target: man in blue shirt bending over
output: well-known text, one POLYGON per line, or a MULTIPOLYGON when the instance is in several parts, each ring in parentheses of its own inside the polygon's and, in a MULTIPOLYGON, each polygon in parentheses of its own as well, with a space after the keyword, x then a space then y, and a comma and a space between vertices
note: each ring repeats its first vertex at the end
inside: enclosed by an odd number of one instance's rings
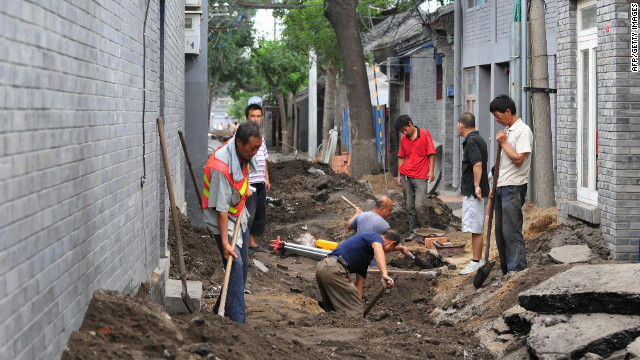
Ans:
POLYGON ((400 236, 395 230, 387 229, 378 234, 374 232, 359 233, 344 241, 324 259, 318 264, 316 272, 316 279, 322 296, 322 300, 325 310, 343 311, 355 317, 361 317, 363 313, 362 304, 363 287, 367 274, 368 267, 374 256, 381 273, 381 282, 383 286, 389 289, 395 285, 393 280, 387 273, 385 253, 396 251, 401 251, 405 256, 409 253, 407 248, 399 245, 401 240, 400 236), (355 284, 351 282, 350 274, 356 274, 355 284))

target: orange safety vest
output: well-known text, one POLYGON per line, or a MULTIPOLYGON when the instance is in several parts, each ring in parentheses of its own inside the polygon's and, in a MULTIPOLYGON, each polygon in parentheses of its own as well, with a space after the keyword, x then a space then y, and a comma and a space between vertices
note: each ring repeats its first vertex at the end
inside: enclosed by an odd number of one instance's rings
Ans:
POLYGON ((243 171, 243 179, 235 183, 232 176, 229 172, 229 166, 225 163, 215 157, 215 153, 221 148, 218 148, 210 157, 205 167, 204 186, 202 197, 202 205, 203 209, 208 208, 209 193, 210 187, 210 168, 218 171, 225 175, 230 184, 236 189, 237 189, 241 196, 240 202, 229 207, 229 214, 235 217, 239 215, 245 204, 246 200, 244 196, 249 186, 248 173, 249 163, 243 171))

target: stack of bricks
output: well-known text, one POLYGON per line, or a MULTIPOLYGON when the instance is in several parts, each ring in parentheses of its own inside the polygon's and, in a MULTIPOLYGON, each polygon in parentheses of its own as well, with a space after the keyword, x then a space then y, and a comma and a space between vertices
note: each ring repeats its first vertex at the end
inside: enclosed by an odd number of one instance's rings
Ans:
POLYGON ((351 157, 348 152, 343 152, 342 155, 333 156, 332 161, 332 170, 336 173, 345 173, 349 175, 351 174, 351 157))

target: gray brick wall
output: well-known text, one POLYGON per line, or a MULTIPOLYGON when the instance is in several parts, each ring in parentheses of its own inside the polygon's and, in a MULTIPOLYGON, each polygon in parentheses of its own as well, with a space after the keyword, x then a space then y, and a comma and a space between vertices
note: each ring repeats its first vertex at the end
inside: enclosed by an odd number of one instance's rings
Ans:
MULTIPOLYGON (((142 38, 145 1, 49 2, 19 0, 0 7, 0 47, 11 51, 0 51, 0 213, 0 303, 0 357, 10 359, 59 358, 70 334, 80 326, 93 292, 102 288, 134 293, 158 264, 160 245, 167 241, 162 212, 167 208, 160 154, 155 120, 159 113, 159 5, 157 0, 151 0, 147 24, 146 105, 144 121, 146 156, 146 185, 141 189, 140 180, 143 174, 142 147, 142 38)), ((167 94, 165 117, 174 181, 182 177, 183 169, 176 129, 183 127, 184 107, 183 2, 168 2, 165 75, 167 94)), ((177 199, 184 199, 184 189, 177 187, 177 199)))
POLYGON ((492 14, 495 5, 492 2, 471 8, 467 8, 467 1, 463 1, 465 10, 464 14, 463 41, 462 47, 466 51, 476 48, 480 48, 492 45, 492 32, 495 32, 495 24, 491 24, 492 14))
POLYGON ((640 170, 640 143, 637 135, 640 130, 640 73, 631 73, 630 68, 630 4, 628 0, 606 0, 598 3, 598 58, 597 62, 598 80, 599 169, 598 193, 602 219, 601 228, 614 258, 619 260, 638 261, 638 235, 640 231, 640 182, 637 175, 640 170), (605 30, 608 23, 610 27, 608 34, 605 30))
MULTIPOLYGON (((637 90, 640 86, 640 74, 630 72, 630 25, 629 20, 630 6, 627 0, 606 0, 598 3, 597 20, 597 32, 598 112, 597 116, 599 140, 598 171, 598 206, 601 218, 600 228, 609 244, 613 259, 636 261, 638 254, 638 235, 640 231, 640 182, 637 175, 640 168, 640 147, 637 134, 640 129, 640 97, 637 90), (606 32, 607 23, 611 29, 606 32)), ((576 204, 577 194, 576 143, 575 134, 577 127, 576 91, 577 57, 576 1, 563 0, 558 2, 557 67, 558 159, 558 217, 560 221, 571 222, 576 220, 567 212, 576 204)))

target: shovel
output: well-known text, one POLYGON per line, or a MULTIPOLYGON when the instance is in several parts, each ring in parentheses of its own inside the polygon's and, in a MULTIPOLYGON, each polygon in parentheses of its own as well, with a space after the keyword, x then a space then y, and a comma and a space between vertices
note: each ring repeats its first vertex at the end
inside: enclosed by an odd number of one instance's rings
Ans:
POLYGON ((341 196, 341 199, 351 206, 355 209, 358 208, 357 206, 345 197, 343 196, 341 196))
MULTIPOLYGON (((223 284, 220 301, 218 312, 218 315, 224 316, 225 312, 226 298, 228 290, 228 287, 233 260, 234 259, 232 255, 228 255, 223 284)), ((238 216, 235 223, 233 235, 232 237, 231 248, 235 250, 238 235, 242 218, 245 208, 244 206, 238 216)))
POLYGON ((192 302, 187 290, 186 274, 183 256, 183 252, 178 217, 176 211, 176 207, 171 176, 167 150, 164 134, 164 130, 162 118, 158 117, 157 120, 158 129, 160 138, 160 142, 163 158, 165 173, 169 195, 171 213, 175 231, 178 251, 179 266, 180 272, 180 276, 182 287, 181 297, 188 311, 192 313, 192 302))
POLYGON ((418 257, 417 257, 410 252, 408 252, 408 256, 412 259, 414 260, 414 261, 420 268, 425 269, 433 268, 433 265, 427 261, 418 257))
MULTIPOLYGON (((367 315, 375 304, 379 299, 382 295, 386 289, 386 287, 383 287, 376 295, 372 300, 368 306, 366 308, 363 313, 363 318, 367 316, 367 315)), ((391 284, 392 283, 388 280, 387 279, 387 284, 391 284)))
POLYGON ((492 222, 493 221, 494 205, 495 192, 496 192, 499 174, 499 168, 501 152, 501 146, 498 144, 495 166, 495 171, 492 189, 489 198, 488 210, 489 214, 486 245, 485 252, 485 264, 479 268, 474 278, 473 283, 474 287, 477 289, 481 287, 491 271, 496 262, 495 260, 490 261, 488 260, 489 256, 492 222))

